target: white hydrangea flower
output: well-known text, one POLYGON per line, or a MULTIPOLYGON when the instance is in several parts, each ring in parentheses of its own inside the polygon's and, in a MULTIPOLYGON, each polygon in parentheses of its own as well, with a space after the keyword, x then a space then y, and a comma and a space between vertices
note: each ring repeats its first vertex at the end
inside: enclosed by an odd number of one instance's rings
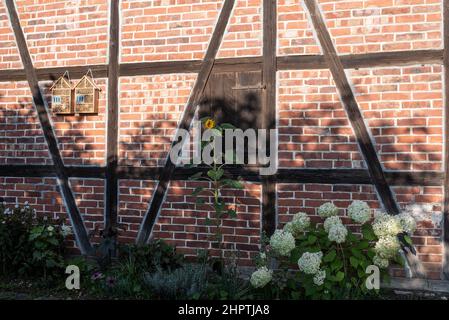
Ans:
POLYGON ((343 224, 334 224, 336 225, 332 225, 329 229, 328 236, 329 240, 340 244, 345 242, 348 232, 346 228, 343 224))
POLYGON ((284 230, 290 232, 295 238, 297 237, 307 229, 310 225, 310 219, 308 215, 305 213, 301 212, 294 215, 292 221, 288 222, 284 227, 284 230))
POLYGON ((322 205, 318 208, 318 214, 322 217, 324 218, 337 215, 338 213, 338 209, 333 203, 329 202, 322 205))
POLYGON ((295 247, 295 239, 291 233, 287 231, 283 230, 276 230, 274 234, 271 236, 270 241, 270 245, 273 251, 280 256, 288 256, 290 253, 295 247))
POLYGON ((313 281, 315 285, 320 286, 324 284, 324 281, 326 277, 326 272, 325 270, 321 270, 317 272, 313 278, 313 281))
POLYGON ((389 264, 389 260, 387 259, 385 259, 377 255, 375 255, 373 259, 373 263, 380 268, 384 269, 388 268, 389 264))
POLYGON ((326 219, 323 225, 326 232, 329 232, 329 230, 332 226, 337 225, 341 225, 342 223, 340 217, 336 216, 332 216, 327 218, 326 219))
POLYGON ((262 288, 271 281, 272 277, 272 270, 270 270, 266 267, 261 267, 252 274, 250 280, 251 285, 256 288, 262 288))
POLYGON ((396 216, 404 232, 409 233, 407 234, 412 235, 415 231, 417 226, 416 221, 409 213, 405 212, 404 212, 396 216))
POLYGON ((64 237, 65 237, 71 234, 71 227, 66 225, 62 225, 64 226, 61 226, 61 232, 63 236, 64 237))
POLYGON ((52 226, 48 226, 47 229, 47 231, 52 232, 54 231, 54 227, 52 226))
POLYGON ((400 248, 400 244, 399 241, 396 236, 384 236, 386 237, 381 237, 377 242, 374 249, 377 255, 381 258, 386 259, 390 259, 394 257, 398 252, 400 248))
POLYGON ((376 216, 373 225, 372 225, 375 235, 380 238, 382 237, 395 236, 403 231, 402 227, 398 218, 390 215, 386 213, 381 213, 376 216))
POLYGON ((369 221, 371 217, 371 212, 370 208, 366 202, 358 200, 354 200, 348 208, 348 214, 351 219, 357 223, 362 224, 363 224, 369 221))
POLYGON ((314 253, 306 252, 299 258, 298 263, 299 270, 307 274, 315 274, 320 271, 320 267, 322 256, 323 258, 323 254, 321 251, 314 253))

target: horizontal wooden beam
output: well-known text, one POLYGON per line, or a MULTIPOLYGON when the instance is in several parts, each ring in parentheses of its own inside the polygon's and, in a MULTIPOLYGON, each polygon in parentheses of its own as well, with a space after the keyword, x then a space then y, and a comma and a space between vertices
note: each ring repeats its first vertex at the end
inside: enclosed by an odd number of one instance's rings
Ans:
MULTIPOLYGON (((26 178, 33 177, 52 177, 56 176, 54 168, 52 165, 0 165, 0 177, 22 177, 26 178)), ((66 174, 71 178, 90 178, 105 179, 105 167, 89 166, 66 166, 65 169, 66 174)))
MULTIPOLYGON (((421 64, 442 64, 443 58, 443 50, 416 50, 412 51, 403 51, 348 55, 344 55, 340 56, 344 67, 348 69, 352 69, 372 67, 401 66, 421 64)), ((119 69, 120 76, 139 76, 178 73, 198 73, 201 64, 201 60, 146 62, 120 64, 119 69)), ((36 74, 41 81, 54 80, 58 78, 66 71, 68 71, 72 79, 80 79, 90 68, 96 78, 106 78, 108 74, 108 65, 87 65, 85 66, 77 66, 42 68, 36 69, 36 74)), ((289 56, 277 56, 277 70, 286 70, 319 69, 326 68, 326 63, 323 55, 293 55, 289 56)), ((258 71, 262 69, 263 56, 252 56, 252 57, 232 58, 224 58, 216 60, 212 72, 251 71, 258 71)), ((10 69, 8 70, 0 70, 0 82, 19 81, 26 81, 26 75, 24 69, 10 69)))
MULTIPOLYGON (((343 55, 339 56, 344 68, 349 69, 353 69, 373 67, 404 66, 422 64, 442 64, 443 60, 443 50, 416 50, 414 51, 384 52, 363 54, 347 55, 343 55)), ((328 66, 323 55, 292 55, 290 56, 281 56, 277 57, 277 70, 283 70, 312 69, 326 69, 328 66)))
MULTIPOLYGON (((280 169, 273 177, 276 182, 281 183, 312 183, 335 184, 371 184, 368 172, 363 169, 284 169, 280 169)), ((443 186, 444 173, 437 171, 385 171, 385 175, 389 184, 399 186, 443 186)), ((51 177, 55 176, 54 169, 52 165, 0 165, 0 177, 51 177)), ((161 167, 135 167, 119 166, 117 170, 118 179, 145 180, 158 180, 163 168, 161 167)), ((72 178, 88 178, 105 179, 106 168, 98 166, 65 166, 67 175, 72 178)), ((261 178, 258 167, 250 167, 232 166, 225 169, 229 176, 236 178, 241 177, 243 180, 251 182, 260 182, 261 178)), ((172 180, 186 180, 199 170, 207 171, 207 168, 185 168, 177 167, 172 180)))

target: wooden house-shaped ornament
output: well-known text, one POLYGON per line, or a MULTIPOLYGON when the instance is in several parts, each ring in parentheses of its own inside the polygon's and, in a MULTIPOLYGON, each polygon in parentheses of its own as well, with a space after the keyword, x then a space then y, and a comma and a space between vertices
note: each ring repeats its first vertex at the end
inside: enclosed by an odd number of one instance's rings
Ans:
POLYGON ((50 88, 51 94, 51 108, 54 114, 73 114, 73 99, 74 99, 72 87, 69 80, 63 75, 54 82, 50 88))
POLYGON ((94 83, 93 78, 86 74, 79 81, 74 87, 74 112, 77 114, 98 114, 98 110, 99 92, 102 90, 94 83))

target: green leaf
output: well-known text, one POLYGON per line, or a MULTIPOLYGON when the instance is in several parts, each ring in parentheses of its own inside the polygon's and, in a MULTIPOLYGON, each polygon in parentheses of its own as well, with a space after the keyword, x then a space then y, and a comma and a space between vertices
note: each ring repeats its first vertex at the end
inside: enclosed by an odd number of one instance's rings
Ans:
POLYGON ((200 205, 205 203, 205 199, 201 198, 197 198, 195 201, 196 204, 200 205))
POLYGON ((314 235, 309 235, 307 238, 308 245, 309 244, 314 244, 317 240, 318 238, 314 235))
POLYGON ((297 263, 297 262, 299 259, 301 255, 301 250, 297 247, 296 247, 291 251, 290 258, 290 262, 293 263, 297 263))
POLYGON ((236 218, 237 216, 237 214, 235 210, 231 209, 230 208, 227 212, 230 217, 232 218, 236 218))
POLYGON ((364 259, 364 256, 361 251, 355 248, 352 248, 351 251, 354 256, 359 259, 364 259))
POLYGON ((190 177, 189 176, 189 180, 196 180, 200 178, 201 178, 201 177, 203 173, 202 172, 198 172, 196 173, 190 177))
POLYGON ((359 261, 358 259, 354 257, 350 257, 350 262, 351 266, 354 266, 352 267, 357 268, 358 264, 359 266, 359 261))
POLYGON ((232 188, 238 189, 242 189, 244 188, 243 184, 239 181, 230 179, 223 179, 222 182, 222 186, 228 186, 232 188))
POLYGON ((411 237, 407 235, 404 235, 404 239, 408 245, 409 244, 411 246, 413 246, 413 243, 411 237))
POLYGON ((216 128, 212 128, 214 129, 211 129, 213 136, 217 137, 221 137, 222 136, 222 132, 218 129, 216 128))
POLYGON ((371 225, 367 224, 366 224, 362 226, 362 234, 364 239, 370 241, 376 240, 376 237, 372 228, 371 225))
POLYGON ((224 123, 219 126, 223 129, 235 129, 237 128, 233 125, 229 123, 224 123))
POLYGON ((335 277, 336 281, 340 282, 343 281, 343 280, 345 276, 343 272, 339 271, 335 277))
POLYGON ((369 241, 363 240, 357 245, 357 249, 358 249, 362 250, 368 248, 369 246, 369 241))
POLYGON ((331 251, 323 257, 323 261, 326 262, 331 262, 335 259, 336 255, 336 250, 333 250, 331 251))
POLYGON ((225 171, 221 168, 215 169, 217 170, 212 169, 207 172, 207 174, 210 178, 214 180, 218 180, 223 176, 224 172, 225 171))
POLYGON ((340 270, 343 266, 343 262, 339 259, 335 259, 331 264, 332 271, 333 270, 340 270))
POLYGON ((204 189, 203 187, 196 187, 192 193, 192 196, 196 196, 200 194, 204 189))

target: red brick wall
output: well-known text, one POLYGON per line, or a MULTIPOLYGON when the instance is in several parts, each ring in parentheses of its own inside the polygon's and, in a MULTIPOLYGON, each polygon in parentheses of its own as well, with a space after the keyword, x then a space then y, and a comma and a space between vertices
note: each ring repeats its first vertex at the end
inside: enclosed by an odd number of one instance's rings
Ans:
MULTIPOLYGON (((443 128, 442 67, 438 65, 418 65, 403 67, 365 68, 346 72, 386 170, 442 170, 443 128)), ((288 70, 278 72, 277 109, 279 132, 279 165, 283 168, 365 168, 353 133, 331 76, 328 70, 288 70)), ((442 49, 442 0, 319 0, 338 53, 350 54, 419 49, 442 49)), ((218 0, 137 0, 121 2, 120 63, 199 59, 203 58, 223 2, 218 0)), ((35 67, 69 66, 107 63, 109 0, 21 0, 15 2, 35 67)), ((197 74, 178 73, 152 76, 121 77, 119 85, 119 165, 146 166, 162 166, 178 122, 197 74)), ((0 164, 52 164, 32 102, 28 84, 23 82, 0 82, 0 164)), ((195 182, 177 181, 172 183, 152 235, 175 244, 184 253, 192 255, 200 248, 213 248, 207 236, 214 232, 204 225, 204 219, 210 212, 205 208, 196 208, 190 195, 195 182)), ((51 116, 65 165, 105 165, 107 79, 98 79, 94 73, 95 82, 101 87, 99 115, 81 116, 51 116)), ((419 220, 419 228, 413 238, 430 277, 439 279, 442 265, 441 224, 442 187, 393 187, 401 207, 414 213, 419 220)), ((375 210, 380 206, 372 186, 359 185, 279 184, 277 196, 280 226, 295 212, 304 211, 313 215, 320 204, 330 200, 343 209, 354 199, 365 199, 375 210)), ((249 264, 260 243, 260 184, 247 183, 242 191, 226 192, 237 205, 238 219, 226 221, 226 241, 239 251, 243 264, 249 264)), ((257 56, 262 54, 262 0, 238 0, 217 57, 257 56)), ((298 0, 278 0, 278 55, 303 55, 320 54, 321 50, 306 12, 298 0)), ((13 203, 29 201, 39 213, 67 217, 53 178, 16 178, 0 177, 0 196, 13 203)), ((157 181, 124 179, 119 181, 119 205, 120 241, 133 242, 157 181)), ((103 227, 104 182, 99 179, 70 179, 88 230, 103 227)), ((0 70, 23 68, 3 2, 0 2, 0 70)), ((48 97, 49 81, 39 84, 48 97)))

